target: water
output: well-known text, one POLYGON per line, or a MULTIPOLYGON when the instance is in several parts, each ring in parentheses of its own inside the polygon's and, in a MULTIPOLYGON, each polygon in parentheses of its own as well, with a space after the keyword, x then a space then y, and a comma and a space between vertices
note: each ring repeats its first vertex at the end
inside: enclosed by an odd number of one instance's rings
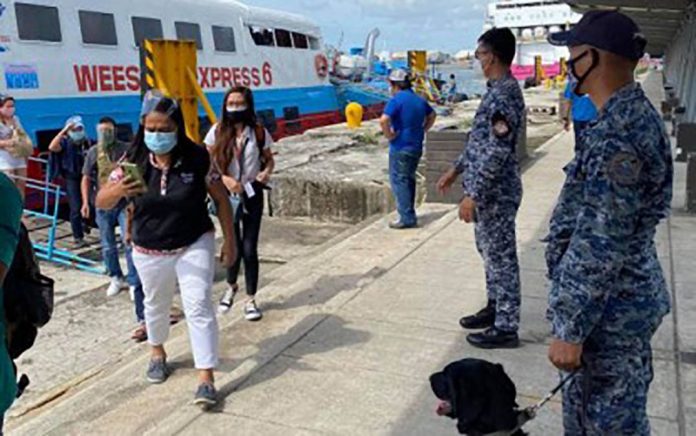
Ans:
POLYGON ((471 97, 477 95, 483 95, 486 91, 486 81, 480 70, 470 68, 466 68, 457 64, 448 64, 444 65, 435 65, 434 68, 435 71, 434 78, 438 78, 446 81, 449 79, 450 74, 454 74, 457 82, 458 92, 464 93, 471 97))

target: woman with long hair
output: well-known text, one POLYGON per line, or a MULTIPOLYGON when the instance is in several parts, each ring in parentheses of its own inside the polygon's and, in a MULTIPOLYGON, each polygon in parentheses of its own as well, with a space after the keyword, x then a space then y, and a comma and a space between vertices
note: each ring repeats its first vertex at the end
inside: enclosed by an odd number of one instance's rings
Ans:
POLYGON ((0 94, 0 171, 11 177, 19 190, 22 197, 24 197, 26 184, 27 170, 27 159, 33 152, 33 145, 16 115, 15 100, 13 97, 5 94, 0 94))
POLYGON ((224 235, 224 240, 221 257, 225 266, 232 265, 236 257, 231 210, 225 189, 218 174, 210 170, 210 157, 204 148, 196 144, 186 136, 183 114, 176 101, 151 90, 143 101, 142 124, 126 156, 126 162, 113 172, 108 183, 97 193, 96 206, 102 209, 112 209, 123 198, 128 198, 132 204, 132 226, 129 230, 133 246, 133 260, 142 282, 145 296, 145 319, 152 356, 147 371, 147 379, 153 383, 164 383, 170 372, 164 345, 169 333, 169 312, 178 282, 188 325, 195 366, 198 370, 199 383, 194 402, 206 407, 217 403, 213 371, 218 363, 218 327, 212 297, 215 262, 214 226, 207 212, 206 200, 208 193, 216 203, 224 235))
POLYGON ((234 215, 234 232, 237 242, 238 257, 234 265, 228 268, 227 275, 228 288, 219 304, 219 311, 226 314, 231 308, 239 287, 237 283, 241 262, 244 262, 247 299, 244 305, 245 318, 250 321, 259 321, 263 316, 256 302, 259 277, 259 266, 258 245, 264 205, 263 191, 270 179, 275 164, 271 147, 273 143, 270 133, 257 122, 253 95, 249 87, 233 87, 225 94, 221 120, 212 127, 204 141, 212 156, 213 164, 222 175, 222 180, 228 192, 234 215))

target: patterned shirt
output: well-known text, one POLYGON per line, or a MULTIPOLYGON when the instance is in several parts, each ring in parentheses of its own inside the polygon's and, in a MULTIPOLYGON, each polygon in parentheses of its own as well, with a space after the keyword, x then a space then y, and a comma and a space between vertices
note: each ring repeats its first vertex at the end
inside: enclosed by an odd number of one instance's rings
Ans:
POLYGON ((673 168, 670 144, 662 120, 638 84, 630 84, 620 90, 606 103, 597 120, 590 125, 585 135, 587 145, 564 170, 567 178, 551 220, 546 256, 551 282, 548 316, 552 323, 554 336, 567 342, 582 343, 601 320, 609 300, 627 301, 660 317, 669 311, 669 298, 654 244, 657 223, 669 215, 672 195, 673 168))
POLYGON ((522 187, 518 160, 516 153, 516 146, 525 117, 525 104, 523 95, 518 83, 512 75, 508 75, 502 78, 488 83, 488 91, 483 98, 475 117, 466 147, 454 165, 458 173, 463 173, 463 186, 466 195, 474 199, 479 205, 512 203, 519 205, 522 195, 522 187))

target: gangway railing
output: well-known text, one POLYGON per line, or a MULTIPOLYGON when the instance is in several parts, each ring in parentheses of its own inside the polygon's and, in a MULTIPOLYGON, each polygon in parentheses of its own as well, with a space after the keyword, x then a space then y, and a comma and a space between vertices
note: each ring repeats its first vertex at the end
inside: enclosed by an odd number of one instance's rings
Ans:
MULTIPOLYGON (((39 179, 10 175, 11 178, 24 181, 27 189, 43 195, 43 207, 39 210, 23 209, 24 216, 38 220, 48 222, 47 231, 47 237, 45 241, 40 241, 32 237, 32 243, 36 256, 40 259, 92 273, 99 274, 105 274, 105 268, 101 262, 86 258, 68 250, 57 247, 56 243, 59 220, 60 198, 65 195, 60 185, 49 182, 47 171, 44 171, 44 179, 39 179)), ((48 160, 32 157, 27 160, 43 165, 48 165, 48 160)))

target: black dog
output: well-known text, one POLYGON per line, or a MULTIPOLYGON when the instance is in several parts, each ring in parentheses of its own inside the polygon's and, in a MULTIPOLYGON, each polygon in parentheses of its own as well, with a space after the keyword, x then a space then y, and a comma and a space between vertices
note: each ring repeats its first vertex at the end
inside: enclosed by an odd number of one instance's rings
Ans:
MULTIPOLYGON (((441 400, 436 413, 442 416, 447 416, 458 421, 457 428, 460 434, 477 435, 484 435, 498 432, 513 431, 518 425, 518 418, 520 414, 516 400, 516 387, 504 371, 502 365, 488 362, 483 360, 470 358, 451 363, 445 367, 443 371, 433 374, 430 378, 431 387, 436 397, 441 400)), ((526 434, 518 429, 512 436, 522 436, 526 434)))

